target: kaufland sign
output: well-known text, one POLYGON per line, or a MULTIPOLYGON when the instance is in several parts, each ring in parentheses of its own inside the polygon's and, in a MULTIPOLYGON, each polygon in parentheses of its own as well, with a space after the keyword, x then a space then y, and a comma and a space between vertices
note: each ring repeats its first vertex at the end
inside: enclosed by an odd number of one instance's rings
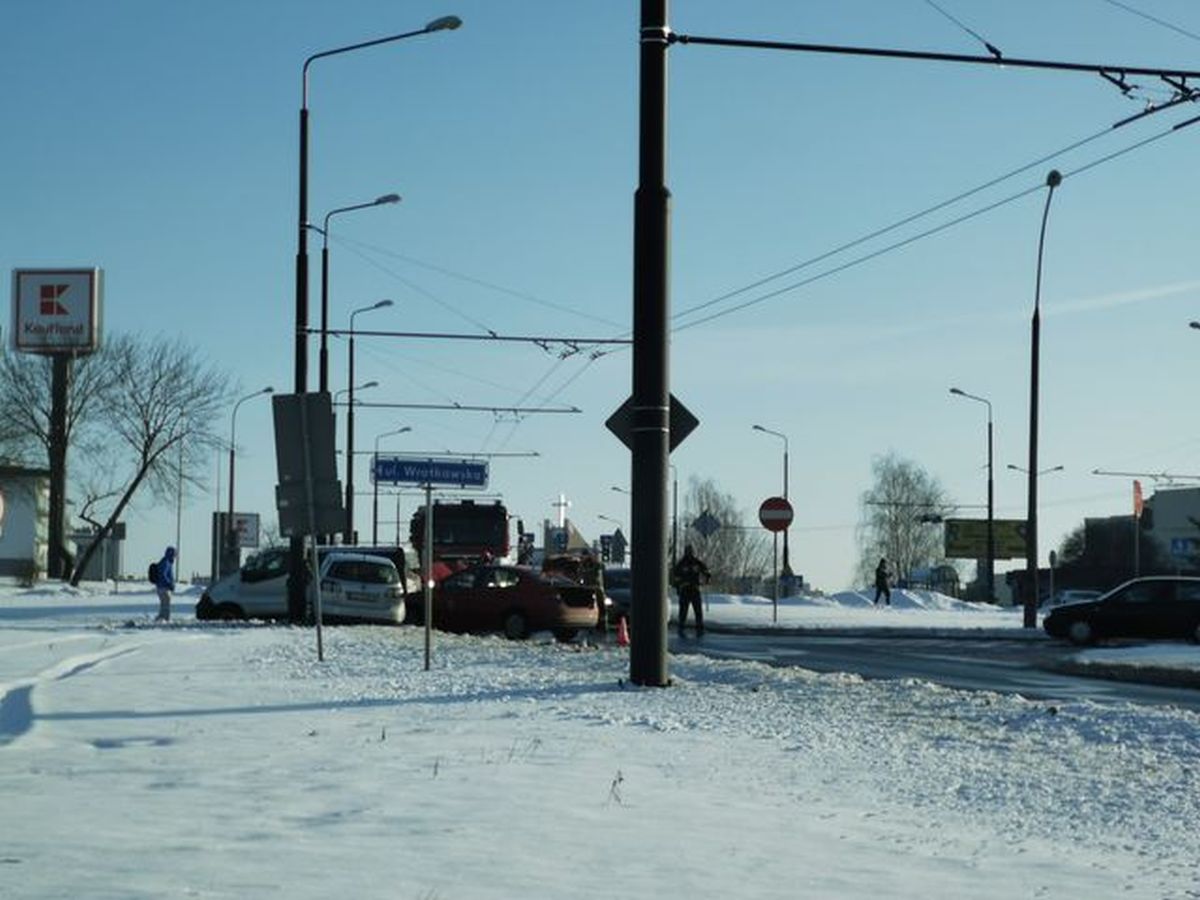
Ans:
POLYGON ((18 351, 45 354, 81 354, 93 352, 98 347, 103 274, 100 268, 74 268, 70 269, 18 269, 13 271, 12 326, 12 347, 18 351))

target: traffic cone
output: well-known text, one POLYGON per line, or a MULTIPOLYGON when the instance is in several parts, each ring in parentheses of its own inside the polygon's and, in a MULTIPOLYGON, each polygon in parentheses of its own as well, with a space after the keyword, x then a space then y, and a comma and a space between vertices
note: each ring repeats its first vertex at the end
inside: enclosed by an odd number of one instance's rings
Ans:
POLYGON ((627 617, 621 616, 618 621, 617 636, 617 644, 621 647, 627 647, 630 642, 629 632, 627 622, 627 617))

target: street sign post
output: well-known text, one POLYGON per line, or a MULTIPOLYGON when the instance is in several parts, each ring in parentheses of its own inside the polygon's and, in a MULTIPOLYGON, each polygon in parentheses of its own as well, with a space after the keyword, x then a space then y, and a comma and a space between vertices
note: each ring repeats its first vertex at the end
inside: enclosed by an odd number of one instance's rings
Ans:
POLYGON ((434 486, 486 488, 488 483, 488 465, 487 460, 375 456, 371 475, 376 483, 409 484, 422 486, 425 491, 425 530, 422 566, 424 603, 425 651, 424 667, 427 672, 431 666, 432 640, 432 583, 433 525, 432 490, 434 486))
POLYGON ((774 496, 764 500, 759 509, 759 516, 760 522, 765 528, 773 533, 773 623, 777 621, 778 600, 779 596, 778 551, 778 533, 787 529, 793 520, 793 509, 788 499, 782 497, 774 496))

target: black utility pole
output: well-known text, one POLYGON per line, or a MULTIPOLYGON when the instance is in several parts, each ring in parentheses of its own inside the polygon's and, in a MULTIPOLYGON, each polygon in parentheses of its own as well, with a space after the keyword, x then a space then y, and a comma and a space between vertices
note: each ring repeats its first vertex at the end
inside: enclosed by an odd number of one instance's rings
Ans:
POLYGON ((666 185, 666 120, 668 35, 667 0, 642 0, 640 41, 639 182, 635 195, 634 242, 631 500, 632 558, 632 626, 630 680, 636 685, 665 686, 669 683, 667 668, 667 483, 669 444, 669 192, 666 185))
POLYGON ((68 400, 73 369, 73 362, 70 355, 60 352, 52 355, 51 414, 49 424, 49 454, 50 472, 48 574, 50 578, 67 579, 73 574, 69 569, 65 540, 66 522, 65 510, 68 413, 68 400))

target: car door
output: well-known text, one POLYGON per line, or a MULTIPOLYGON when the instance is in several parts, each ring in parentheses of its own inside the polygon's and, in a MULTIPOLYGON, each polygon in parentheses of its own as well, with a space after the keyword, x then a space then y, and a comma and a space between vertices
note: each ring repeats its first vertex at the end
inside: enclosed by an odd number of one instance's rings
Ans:
POLYGON ((1148 581, 1138 581, 1127 585, 1109 596, 1098 608, 1094 621, 1097 635, 1109 637, 1154 637, 1161 628, 1159 620, 1164 613, 1163 606, 1164 582, 1148 581))
POLYGON ((472 622, 478 618, 476 593, 477 571, 472 569, 453 573, 439 581, 434 591, 433 616, 433 624, 440 629, 451 631, 468 631, 473 627, 472 622))

